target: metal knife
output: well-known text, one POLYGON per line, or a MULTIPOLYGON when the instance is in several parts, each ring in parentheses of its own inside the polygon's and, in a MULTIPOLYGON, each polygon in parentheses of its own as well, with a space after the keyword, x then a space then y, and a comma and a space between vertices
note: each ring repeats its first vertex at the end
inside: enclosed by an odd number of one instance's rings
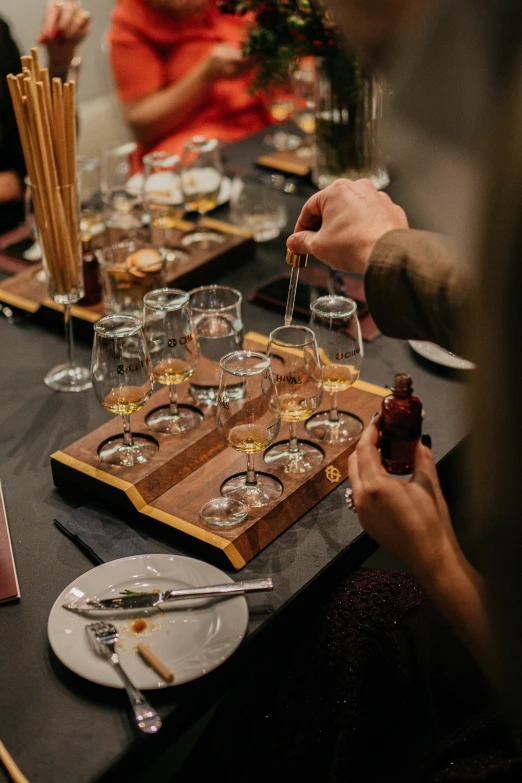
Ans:
POLYGON ((252 592, 269 591, 273 589, 273 582, 271 578, 260 579, 226 584, 201 587, 175 589, 150 593, 144 593, 133 595, 125 595, 120 597, 107 599, 98 599, 94 598, 61 605, 71 611, 80 613, 98 611, 110 611, 130 609, 134 610, 158 607, 165 602, 195 598, 227 597, 252 592))

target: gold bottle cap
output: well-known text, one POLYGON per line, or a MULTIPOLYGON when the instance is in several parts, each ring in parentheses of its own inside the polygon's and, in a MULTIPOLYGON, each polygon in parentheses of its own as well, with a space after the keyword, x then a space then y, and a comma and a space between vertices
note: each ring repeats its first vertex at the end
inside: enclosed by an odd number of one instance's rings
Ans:
POLYGON ((286 263, 294 268, 302 268, 306 266, 308 261, 308 254, 295 253, 287 249, 286 256, 286 263))

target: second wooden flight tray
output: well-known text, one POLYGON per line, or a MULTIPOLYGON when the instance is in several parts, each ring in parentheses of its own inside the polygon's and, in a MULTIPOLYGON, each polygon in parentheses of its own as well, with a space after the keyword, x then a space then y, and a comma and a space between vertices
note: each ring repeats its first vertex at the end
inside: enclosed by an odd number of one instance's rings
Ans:
MULTIPOLYGON (((54 484, 68 493, 75 492, 99 501, 107 501, 124 509, 136 511, 145 519, 153 519, 170 526, 211 548, 221 550, 235 569, 239 569, 323 498, 347 477, 347 456, 355 444, 323 444, 324 462, 314 471, 305 475, 290 476, 266 466, 260 453, 254 457, 256 470, 276 476, 283 483, 283 492, 278 502, 268 507, 250 510, 245 522, 230 528, 220 528, 206 524, 199 518, 199 510, 208 499, 219 495, 222 483, 231 476, 245 471, 246 456, 226 446, 217 427, 214 409, 209 409, 199 427, 178 437, 154 433, 160 449, 149 463, 128 468, 101 463, 96 451, 103 441, 121 432, 121 418, 116 417, 66 448, 50 455, 54 484)), ((348 391, 339 393, 338 408, 355 414, 366 425, 375 411, 380 410, 382 398, 389 390, 358 380, 348 391)), ((144 419, 152 409, 167 402, 167 388, 154 394, 144 409, 133 414, 131 419, 133 432, 149 433, 144 419)), ((265 351, 267 341, 265 336, 250 332, 245 339, 245 348, 265 351)), ((278 440, 283 442, 288 435, 288 425, 283 422, 278 440)), ((298 427, 299 439, 311 440, 301 422, 298 427)), ((185 383, 180 389, 180 402, 194 402, 186 396, 185 383)), ((328 410, 328 394, 319 410, 328 410)))
MULTIPOLYGON (((166 282, 177 287, 188 288, 213 282, 216 276, 253 256, 255 252, 255 244, 250 232, 240 227, 210 218, 205 218, 202 222, 203 226, 223 235, 224 241, 220 244, 212 244, 205 249, 192 245, 189 251, 180 244, 181 237, 195 228, 194 224, 183 220, 178 221, 178 228, 171 229, 171 242, 190 254, 187 261, 167 263, 166 282)), ((40 273, 42 268, 39 264, 0 281, 0 302, 27 312, 34 313, 38 311, 61 311, 62 307, 49 298, 46 281, 42 280, 40 273)), ((104 307, 101 303, 91 306, 73 305, 71 309, 73 317, 94 324, 104 313, 104 307)))

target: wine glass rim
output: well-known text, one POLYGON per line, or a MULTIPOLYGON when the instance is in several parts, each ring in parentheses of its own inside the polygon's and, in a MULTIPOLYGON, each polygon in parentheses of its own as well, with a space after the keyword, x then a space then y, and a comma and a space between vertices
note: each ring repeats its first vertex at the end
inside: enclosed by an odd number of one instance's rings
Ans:
POLYGON ((265 371, 270 368, 270 360, 267 355, 259 352, 247 350, 240 350, 231 352, 222 357, 220 361, 221 369, 232 375, 240 377, 244 377, 257 375, 265 371), (262 364, 251 370, 237 370, 231 369, 226 366, 227 361, 232 359, 233 356, 238 360, 245 358, 249 359, 252 358, 258 359, 262 364))
POLYGON ((127 142, 105 150, 102 154, 102 158, 106 160, 111 157, 119 156, 124 155, 131 155, 136 151, 137 147, 137 143, 132 141, 131 142, 127 142))
POLYGON ((96 334, 102 337, 121 338, 133 336, 139 332, 142 328, 142 322, 138 317, 128 314, 105 315, 94 324, 94 329, 96 334), (125 324, 129 324, 127 328, 120 329, 116 331, 109 329, 104 332, 104 327, 111 321, 115 321, 117 320, 121 321, 125 324))
POLYGON ((357 303, 352 299, 338 295, 324 295, 313 301, 310 305, 310 309, 312 313, 328 318, 345 318, 354 315, 357 310, 357 303), (332 312, 321 308, 328 302, 332 303, 345 304, 345 309, 337 312, 332 312))
POLYGON ((189 302, 190 297, 188 293, 180 289, 165 287, 166 288, 156 289, 147 293, 143 298, 144 306, 151 310, 168 312, 179 310, 189 302), (175 301, 164 303, 153 301, 159 294, 170 294, 177 295, 179 298, 175 301))
POLYGON ((288 326, 284 325, 275 329, 270 333, 269 338, 270 343, 274 342, 280 346, 292 348, 304 347, 305 346, 315 342, 316 338, 314 333, 309 327, 298 325, 290 325, 288 326), (275 333, 287 329, 292 329, 300 331, 308 335, 308 339, 301 343, 289 342, 283 340, 277 337, 274 339, 275 333))
POLYGON ((212 285, 200 286, 189 291, 188 293, 191 300, 196 294, 206 291, 217 290, 231 292, 237 296, 237 301, 231 304, 216 306, 206 306, 196 305, 191 301, 191 306, 193 310, 202 311, 223 311, 235 308, 242 303, 243 298, 241 292, 237 289, 228 286, 213 284, 212 285))
POLYGON ((217 148, 218 144, 219 144, 218 139, 201 135, 195 135, 185 141, 184 144, 185 149, 194 152, 210 152, 217 148))
POLYGON ((148 153, 142 157, 142 163, 146 166, 154 166, 160 168, 174 167, 178 165, 180 161, 180 156, 175 154, 160 150, 148 153))

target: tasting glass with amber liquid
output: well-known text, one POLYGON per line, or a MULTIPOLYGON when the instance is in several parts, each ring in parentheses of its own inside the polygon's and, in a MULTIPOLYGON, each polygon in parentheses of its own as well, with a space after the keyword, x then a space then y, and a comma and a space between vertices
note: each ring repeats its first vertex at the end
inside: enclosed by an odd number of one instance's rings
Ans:
POLYGON ((320 465, 324 458, 323 451, 310 443, 297 440, 297 423, 309 419, 317 410, 322 400, 323 384, 320 358, 314 333, 309 328, 302 326, 284 326, 276 329, 270 334, 267 352, 270 359, 274 379, 278 393, 281 419, 288 422, 290 427, 290 438, 288 443, 277 444, 267 451, 264 458, 266 464, 292 474, 307 473, 320 465))
POLYGON ((275 478, 266 474, 257 474, 254 468, 254 454, 265 451, 274 441, 280 429, 280 413, 278 396, 268 357, 264 354, 251 351, 235 351, 221 358, 221 374, 217 410, 217 422, 220 433, 229 446, 247 456, 247 472, 229 478, 221 487, 221 495, 241 501, 248 507, 261 507, 276 501, 282 493, 282 484, 275 478), (240 382, 243 393, 238 397, 237 388, 240 382))
POLYGON ((361 420, 350 412, 338 410, 337 396, 339 391, 347 391, 359 377, 363 355, 363 346, 356 304, 353 300, 340 296, 330 295, 319 298, 310 304, 311 315, 310 326, 315 335, 321 359, 324 390, 330 394, 330 408, 328 412, 316 414, 306 423, 306 430, 314 439, 324 443, 348 442, 358 437, 363 427, 361 420))
POLYGON ((150 292, 143 298, 143 323, 152 364, 154 380, 169 387, 169 404, 155 409, 146 417, 147 424, 152 431, 177 435, 199 426, 203 417, 197 409, 186 405, 179 405, 177 401, 177 385, 189 379, 197 366, 199 355, 198 343, 189 301, 189 294, 181 290, 165 288, 150 292))
POLYGON ((196 230, 185 235, 182 239, 182 244, 188 247, 195 245, 207 250, 213 244, 219 244, 225 241, 223 235, 213 231, 206 230, 203 226, 202 222, 206 214, 217 206, 223 178, 223 167, 217 139, 200 136, 195 136, 185 142, 181 163, 181 186, 186 211, 198 212, 199 218, 196 230))
POLYGON ((92 358, 92 380, 94 392, 101 405, 112 413, 121 415, 123 422, 123 435, 110 438, 102 443, 98 449, 98 456, 102 461, 121 466, 131 466, 149 461, 158 450, 158 445, 154 439, 145 435, 136 435, 131 432, 130 414, 142 408, 152 395, 152 369, 142 324, 138 318, 130 315, 112 315, 101 318, 94 326, 95 335, 92 358))
POLYGON ((144 212, 148 217, 152 244, 156 246, 169 247, 174 243, 176 236, 172 229, 179 229, 179 223, 185 212, 181 185, 179 156, 162 151, 155 151, 144 156, 142 160, 144 167, 143 200, 144 212))

